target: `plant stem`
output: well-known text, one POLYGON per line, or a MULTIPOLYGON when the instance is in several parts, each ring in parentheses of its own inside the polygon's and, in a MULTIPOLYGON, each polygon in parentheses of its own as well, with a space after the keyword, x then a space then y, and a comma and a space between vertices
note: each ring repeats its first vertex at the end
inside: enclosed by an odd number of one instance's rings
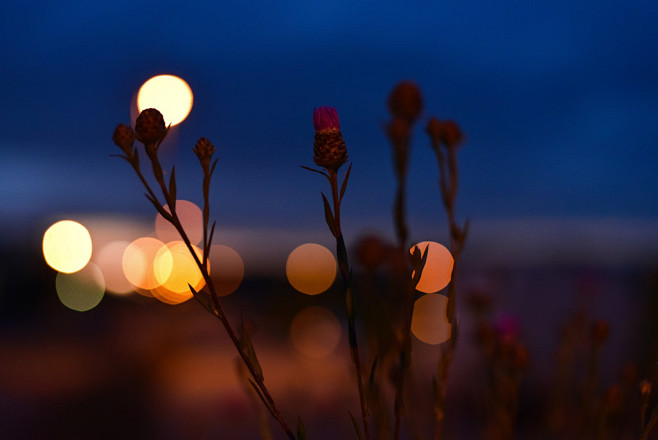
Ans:
MULTIPOLYGON (((162 175, 156 175, 156 179, 160 184, 170 209, 170 216, 163 216, 175 227, 193 258, 200 271, 209 290, 212 306, 209 310, 219 319, 245 365, 246 365, 258 389, 265 400, 268 408, 290 440, 295 440, 295 436, 278 409, 260 374, 257 373, 257 368, 247 354, 241 347, 239 339, 225 314, 212 279, 209 274, 205 261, 200 260, 184 229, 176 212, 174 204, 169 200, 170 196, 162 179, 162 175)), ((164 208, 157 200, 150 186, 138 168, 133 164, 134 168, 148 193, 152 197, 157 209, 160 213, 165 212, 164 208)), ((153 165, 154 170, 161 169, 159 164, 153 165)), ((195 294, 195 298, 203 304, 199 297, 195 294)), ((204 229, 208 224, 204 222, 204 229)), ((204 231, 205 238, 208 232, 204 231)), ((151 159, 157 163, 157 159, 151 159)))
POLYGON ((345 295, 348 325, 348 334, 351 357, 353 362, 356 374, 362 420, 366 439, 370 440, 370 433, 368 419, 368 412, 365 397, 365 393, 361 369, 361 364, 356 333, 355 304, 355 299, 352 290, 351 269, 350 271, 347 253, 341 229, 340 218, 340 196, 338 190, 338 182, 337 171, 332 169, 328 169, 328 179, 331 185, 335 226, 334 230, 337 246, 337 256, 340 274, 343 280, 345 295))

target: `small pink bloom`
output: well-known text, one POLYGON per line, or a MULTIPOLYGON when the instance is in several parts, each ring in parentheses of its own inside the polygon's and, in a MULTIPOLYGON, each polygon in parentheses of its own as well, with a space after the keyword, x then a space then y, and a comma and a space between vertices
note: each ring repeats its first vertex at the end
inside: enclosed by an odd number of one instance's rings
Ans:
POLYGON ((335 108, 326 106, 322 106, 314 109, 313 118, 313 122, 315 131, 336 130, 340 130, 339 118, 337 112, 335 108))

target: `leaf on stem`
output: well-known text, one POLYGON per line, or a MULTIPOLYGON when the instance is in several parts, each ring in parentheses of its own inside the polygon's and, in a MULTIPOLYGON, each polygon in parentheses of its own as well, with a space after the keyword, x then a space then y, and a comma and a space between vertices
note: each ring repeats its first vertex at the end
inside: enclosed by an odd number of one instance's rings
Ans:
POLYGON ((339 202, 342 201, 347 185, 347 184, 350 174, 352 166, 352 162, 350 164, 345 175, 341 188, 339 198, 339 202))
POLYGON ((378 356, 375 356, 370 372, 369 377, 369 385, 371 388, 374 384, 375 380, 375 374, 378 363, 378 356))
POLYGON ((276 419, 277 418, 273 409, 269 402, 266 400, 260 389, 256 383, 251 378, 247 378, 250 384, 257 394, 261 401, 268 410, 272 416, 276 419))
POLYGON ((206 245, 205 255, 208 255, 209 253, 214 234, 215 229, 216 221, 213 221, 206 245))
POLYGON ((175 167, 172 167, 172 170, 169 183, 169 197, 170 209, 172 213, 176 211, 175 210, 177 190, 175 179, 175 167))
POLYGON ((253 373, 258 380, 263 381, 264 379, 263 373, 255 352, 251 339, 245 329, 244 324, 244 320, 242 319, 240 327, 240 335, 239 339, 240 349, 243 354, 247 357, 252 365, 253 369, 253 373))
POLYGON ((333 236, 336 237, 337 235, 335 220, 328 200, 324 194, 325 193, 321 193, 323 199, 325 219, 328 226, 333 236))
POLYGON ((215 159, 211 167, 208 175, 209 180, 210 178, 214 172, 216 164, 217 164, 218 159, 215 159))
POLYGON ((321 174, 327 178, 328 180, 329 178, 329 176, 323 171, 308 167, 301 165, 299 165, 303 168, 309 171, 315 172, 321 174))

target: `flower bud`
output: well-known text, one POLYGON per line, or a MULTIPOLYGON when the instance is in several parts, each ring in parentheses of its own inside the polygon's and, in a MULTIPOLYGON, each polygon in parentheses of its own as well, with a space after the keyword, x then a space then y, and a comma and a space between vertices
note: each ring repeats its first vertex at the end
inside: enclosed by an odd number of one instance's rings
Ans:
POLYGON ((135 135, 136 139, 146 145, 154 145, 163 139, 166 135, 167 131, 164 119, 161 113, 157 109, 149 108, 142 111, 136 120, 135 129, 135 135))
POLYGON ((407 81, 403 81, 396 85, 391 92, 388 98, 388 109, 395 118, 401 118, 406 120, 411 123, 417 119, 421 112, 423 107, 423 102, 420 90, 413 82, 407 81))
POLYGON ((205 172, 208 168, 210 163, 211 158, 215 151, 215 147, 210 141, 203 137, 201 137, 197 142, 193 150, 197 156, 205 172))
POLYGON ((461 130, 457 124, 454 121, 449 120, 442 122, 442 135, 441 139, 449 148, 453 148, 462 142, 463 136, 461 130))
POLYGON ((315 130, 314 147, 314 161, 318 166, 335 171, 347 161, 347 152, 345 143, 342 137, 337 112, 334 108, 328 107, 322 107, 314 109, 313 120, 315 130))
POLYGON ((113 140, 116 145, 119 146, 128 157, 132 157, 133 153, 133 146, 135 138, 135 133, 133 129, 125 124, 121 123, 115 128, 113 136, 113 140))

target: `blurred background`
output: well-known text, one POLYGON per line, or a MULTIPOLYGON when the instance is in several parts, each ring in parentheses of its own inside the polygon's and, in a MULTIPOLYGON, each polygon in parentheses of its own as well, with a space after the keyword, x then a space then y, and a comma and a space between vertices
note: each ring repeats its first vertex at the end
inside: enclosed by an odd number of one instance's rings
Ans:
MULTIPOLYGON (((500 5, 378 2, 178 3, 172 2, 6 2, 2 4, 0 114, 0 416, 11 438, 114 438, 257 438, 258 405, 251 402, 235 367, 235 352, 216 321, 193 300, 184 301, 181 291, 160 298, 146 287, 114 285, 109 270, 123 274, 118 258, 133 241, 145 237, 170 241, 133 172, 110 139, 117 123, 135 124, 139 87, 155 75, 170 74, 186 80, 193 97, 189 116, 173 128, 160 153, 167 171, 175 164, 179 199, 190 201, 192 225, 201 199, 201 171, 191 150, 201 135, 215 143, 218 162, 211 190, 211 215, 217 222, 218 265, 232 269, 220 282, 227 286, 226 307, 236 324, 245 315, 268 380, 291 421, 302 415, 313 438, 352 436, 346 408, 355 411, 340 285, 331 275, 319 295, 303 294, 285 273, 292 251, 312 242, 335 250, 322 213, 321 191, 330 191, 324 179, 299 167, 312 166, 313 108, 325 105, 336 107, 353 168, 342 208, 343 229, 351 252, 367 237, 393 242, 392 206, 395 188, 390 144, 384 133, 387 95, 397 82, 410 79, 423 91, 424 111, 414 131, 409 168, 408 218, 411 241, 449 242, 439 191, 437 162, 423 128, 429 116, 458 121, 466 139, 459 152, 461 174, 456 216, 472 223, 460 275, 460 314, 465 334, 452 389, 454 408, 466 408, 479 397, 476 348, 470 347, 477 322, 465 301, 475 292, 491 299, 491 323, 513 321, 531 356, 525 397, 536 404, 556 373, 552 366, 566 325, 583 326, 600 319, 610 324, 598 385, 605 390, 632 361, 640 378, 650 376, 655 356, 655 301, 658 258, 658 28, 658 4, 645 1, 580 3, 561 1, 500 5), (83 280, 61 274, 46 263, 42 247, 46 229, 65 219, 85 226, 91 243, 83 280), (295 340, 294 322, 324 323, 326 349, 311 353, 295 340), (92 302, 71 306, 61 285, 92 285, 102 277, 92 302), (318 314, 298 318, 309 307, 318 314)), ((415 339, 419 387, 436 366, 439 348, 415 339)), ((522 414, 525 428, 542 424, 522 414)))

